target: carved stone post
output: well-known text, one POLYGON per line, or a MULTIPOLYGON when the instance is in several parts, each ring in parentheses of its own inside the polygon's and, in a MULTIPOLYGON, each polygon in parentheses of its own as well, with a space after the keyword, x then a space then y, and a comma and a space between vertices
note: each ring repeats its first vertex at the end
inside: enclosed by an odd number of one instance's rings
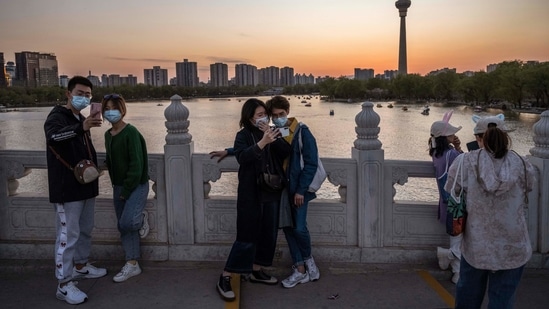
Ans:
POLYGON ((357 138, 352 149, 352 158, 357 161, 358 197, 359 233, 358 238, 359 247, 378 247, 382 246, 383 185, 384 152, 381 148, 382 144, 378 138, 380 130, 379 125, 380 121, 380 117, 373 109, 374 104, 371 102, 366 102, 362 104, 362 111, 355 116, 357 138))
MULTIPOLYGON (((546 189, 549 187, 549 111, 547 110, 541 114, 540 120, 533 125, 533 139, 535 147, 529 150, 532 156, 528 159, 539 169, 539 189, 540 191, 538 205, 538 224, 539 228, 538 235, 534 235, 539 239, 539 251, 542 253, 549 253, 549 190, 546 189)), ((549 268, 549 265, 544 266, 549 268)))
POLYGON ((192 136, 188 133, 189 121, 189 110, 181 103, 182 99, 178 94, 171 97, 171 104, 165 109, 164 114, 166 120, 165 125, 167 129, 166 142, 164 147, 165 161, 165 176, 167 203, 167 211, 168 237, 170 244, 194 244, 194 232, 192 186, 191 160, 194 149, 194 145, 192 141, 192 136))

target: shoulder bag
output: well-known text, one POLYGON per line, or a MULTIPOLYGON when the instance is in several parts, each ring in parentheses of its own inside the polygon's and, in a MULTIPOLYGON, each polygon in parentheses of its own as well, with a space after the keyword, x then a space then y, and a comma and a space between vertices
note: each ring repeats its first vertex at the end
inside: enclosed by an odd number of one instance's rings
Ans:
POLYGON ((73 167, 70 166, 55 150, 51 145, 49 147, 58 160, 62 163, 73 172, 78 182, 82 184, 86 184, 94 181, 101 175, 101 171, 97 167, 92 160, 92 156, 89 144, 89 140, 87 135, 85 132, 84 135, 85 141, 90 159, 84 159, 80 161, 73 167))
POLYGON ((454 177, 454 181, 448 197, 447 214, 447 222, 446 226, 448 234, 452 236, 457 236, 464 232, 466 223, 467 216, 466 207, 466 196, 463 187, 463 163, 464 155, 460 155, 456 160, 457 167, 456 177, 454 177), (455 195, 455 188, 457 181, 457 173, 460 173, 460 192, 458 196, 455 195))

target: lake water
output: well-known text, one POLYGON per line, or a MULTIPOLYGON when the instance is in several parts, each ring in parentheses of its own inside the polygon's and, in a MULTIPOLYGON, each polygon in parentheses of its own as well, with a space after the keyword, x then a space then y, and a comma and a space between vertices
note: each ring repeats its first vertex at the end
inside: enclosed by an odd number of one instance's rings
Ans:
MULTIPOLYGON (((429 160, 427 142, 432 121, 441 120, 445 111, 454 110, 450 123, 463 127, 458 134, 465 150, 465 143, 474 140, 473 133, 474 124, 471 119, 473 112, 471 107, 430 103, 430 115, 420 115, 424 104, 408 105, 408 112, 401 109, 404 104, 393 103, 394 109, 387 108, 388 102, 379 102, 384 106, 380 108, 374 106, 374 111, 380 115, 380 129, 379 139, 382 143, 386 159, 429 160)), ((316 138, 321 157, 342 158, 350 158, 352 145, 356 138, 355 127, 355 118, 362 108, 361 103, 343 103, 322 101, 317 98, 308 99, 312 106, 308 107, 301 103, 302 98, 290 96, 290 115, 307 124, 316 138), (330 117, 330 110, 334 110, 334 115, 330 117)), ((214 100, 206 99, 184 100, 183 104, 189 109, 189 132, 193 137, 195 153, 206 153, 232 146, 238 128, 241 106, 247 98, 232 98, 228 100, 214 100)), ((25 108, 15 112, 0 113, 0 134, 6 138, 6 149, 35 150, 45 150, 45 140, 42 125, 52 107, 43 108, 25 108)), ((171 101, 162 101, 162 106, 157 106, 158 102, 129 103, 126 121, 137 127, 145 138, 150 153, 163 153, 166 133, 164 111, 169 105, 171 101)), ((510 133, 513 143, 513 147, 519 154, 526 155, 534 145, 532 138, 532 125, 540 119, 540 115, 532 114, 522 114, 505 120, 514 131, 510 133)), ((410 179, 408 184, 402 187, 397 185, 397 199, 418 200, 437 200, 436 183, 431 179, 410 179)), ((212 195, 221 194, 235 194, 234 175, 224 175, 212 188, 212 195)), ((32 187, 33 191, 46 191, 42 186, 37 188, 36 181, 44 176, 45 171, 34 171, 32 175, 20 180, 21 184, 19 191, 25 191, 32 187)), ((106 121, 102 127, 92 129, 92 137, 97 150, 102 152, 105 148, 103 134, 110 126, 106 121)), ((337 197, 337 191, 333 186, 324 184, 319 197, 333 198, 337 197)), ((101 192, 106 193, 110 191, 108 179, 103 179, 101 192)), ((478 115, 485 116, 495 113, 483 112, 478 115)), ((265 102, 271 97, 257 97, 265 102)), ((89 112, 89 108, 82 111, 86 116, 89 112)))

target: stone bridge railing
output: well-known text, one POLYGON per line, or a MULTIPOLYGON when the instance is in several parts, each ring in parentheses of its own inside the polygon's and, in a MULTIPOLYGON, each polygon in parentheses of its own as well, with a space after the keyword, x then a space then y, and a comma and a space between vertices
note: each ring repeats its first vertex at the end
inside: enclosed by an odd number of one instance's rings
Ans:
MULTIPOLYGON (((366 102, 355 118, 357 138, 354 143, 351 158, 321 158, 328 173, 328 186, 335 186, 339 197, 332 199, 315 199, 309 209, 308 223, 316 258, 320 260, 363 263, 430 263, 435 261, 435 246, 448 246, 448 237, 436 219, 435 203, 431 201, 411 201, 395 200, 395 184, 403 185, 411 178, 433 178, 434 170, 430 161, 385 160, 378 137, 380 117, 374 112, 372 103, 366 102)), ((192 137, 188 132, 189 112, 176 94, 165 111, 167 134, 163 154, 149 154, 149 164, 152 192, 147 202, 151 232, 142 242, 143 258, 147 260, 200 260, 225 261, 235 236, 236 212, 236 195, 210 195, 211 186, 223 176, 235 177, 239 165, 233 157, 218 163, 207 155, 194 153, 192 137)), ((19 181, 28 177, 32 171, 46 170, 45 151, 8 150, 0 145, 0 259, 52 259, 55 236, 55 215, 46 193, 18 192, 19 181)), ((530 150, 530 160, 539 170, 539 182, 530 194, 527 212, 530 235, 535 252, 528 267, 549 267, 549 190, 539 190, 549 187, 549 112, 545 111, 533 130, 535 146, 530 150)), ((123 257, 110 193, 103 193, 97 197, 92 253, 94 258, 118 260, 123 257)), ((280 237, 276 260, 290 260, 284 237, 280 237)), ((103 179, 100 183, 104 192, 108 192, 109 179, 103 179)), ((103 162, 105 153, 99 153, 99 161, 103 162)), ((41 181, 46 182, 44 173, 41 181)))

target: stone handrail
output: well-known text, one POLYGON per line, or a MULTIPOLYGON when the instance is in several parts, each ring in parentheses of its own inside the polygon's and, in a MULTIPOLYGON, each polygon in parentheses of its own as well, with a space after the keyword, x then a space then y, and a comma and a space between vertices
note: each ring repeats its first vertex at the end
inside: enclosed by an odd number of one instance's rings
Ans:
MULTIPOLYGON (((355 118, 357 138, 350 158, 321 158, 329 177, 321 190, 331 190, 337 194, 313 200, 309 209, 308 224, 315 249, 315 257, 326 261, 420 263, 435 262, 435 246, 447 246, 448 237, 436 218, 436 202, 432 200, 416 201, 400 200, 395 198, 398 187, 407 183, 413 178, 433 178, 434 173, 431 161, 385 160, 379 139, 379 117, 367 101, 355 118)), ((234 158, 227 158, 219 163, 207 154, 194 153, 192 137, 188 132, 189 112, 178 96, 173 96, 171 105, 165 110, 167 133, 164 154, 149 154, 152 193, 147 202, 151 232, 143 242, 143 257, 150 260, 225 260, 235 236, 236 226, 236 194, 211 194, 212 188, 227 177, 234 177, 239 165, 234 158)), ((0 148, 0 258, 51 258, 55 232, 53 212, 46 193, 18 192, 18 181, 34 176, 30 171, 46 171, 45 151, 8 150, 0 148)), ((546 156, 548 131, 548 116, 546 112, 534 127, 535 146, 529 159, 539 170, 539 180, 530 196, 527 210, 529 231, 535 253, 529 265, 533 267, 542 267, 549 248, 549 193, 538 189, 549 185, 549 160, 546 156)), ((108 178, 102 180, 96 204, 96 224, 93 237, 96 258, 120 258, 119 236, 117 231, 108 178)), ((281 236, 276 254, 278 259, 289 259, 287 247, 281 236)), ((99 153, 99 161, 103 162, 105 153, 99 153)))

